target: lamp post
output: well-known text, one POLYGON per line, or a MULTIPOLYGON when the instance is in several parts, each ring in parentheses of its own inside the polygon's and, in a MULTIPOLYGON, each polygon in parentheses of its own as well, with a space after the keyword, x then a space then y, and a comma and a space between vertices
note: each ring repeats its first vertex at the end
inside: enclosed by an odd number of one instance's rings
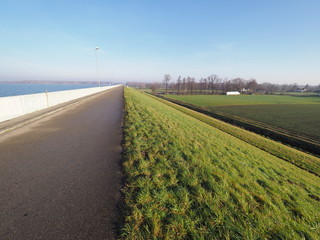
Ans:
POLYGON ((97 75, 97 79, 99 87, 100 87, 99 71, 98 68, 98 58, 97 51, 101 48, 97 47, 95 49, 96 61, 97 75))

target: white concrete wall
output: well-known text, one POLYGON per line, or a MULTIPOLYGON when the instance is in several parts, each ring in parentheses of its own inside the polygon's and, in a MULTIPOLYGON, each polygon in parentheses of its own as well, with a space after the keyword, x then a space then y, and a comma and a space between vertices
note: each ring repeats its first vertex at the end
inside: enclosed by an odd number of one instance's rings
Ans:
POLYGON ((73 90, 53 92, 33 94, 27 95, 23 95, 7 97, 0 97, 0 122, 1 122, 20 116, 33 112, 47 108, 55 105, 73 100, 79 98, 91 95, 100 92, 108 90, 115 87, 120 85, 116 85, 114 86, 100 87, 79 89, 73 90))

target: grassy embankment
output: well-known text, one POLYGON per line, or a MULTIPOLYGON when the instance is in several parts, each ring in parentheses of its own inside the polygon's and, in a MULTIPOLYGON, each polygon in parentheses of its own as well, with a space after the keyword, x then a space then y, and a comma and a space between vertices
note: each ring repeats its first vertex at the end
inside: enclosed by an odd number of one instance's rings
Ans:
POLYGON ((267 153, 160 102, 156 99, 131 89, 125 89, 125 104, 126 112, 125 121, 124 166, 127 176, 124 192, 128 211, 122 237, 129 239, 303 239, 319 239, 320 200, 319 195, 320 190, 319 177, 298 168, 287 162, 267 153))
POLYGON ((320 162, 319 158, 315 157, 279 143, 254 133, 245 130, 235 126, 228 124, 216 119, 205 115, 200 113, 178 105, 162 99, 159 100, 172 107, 199 120, 208 124, 248 143, 258 148, 276 156, 312 173, 320 177, 320 162))
POLYGON ((289 99, 295 97, 281 96, 173 96, 169 96, 169 100, 194 110, 251 131, 268 137, 277 141, 285 143, 307 152, 310 152, 316 155, 320 155, 320 145, 319 128, 318 119, 320 119, 319 110, 320 104, 316 102, 319 98, 315 98, 308 103, 304 100, 300 100, 300 105, 289 104, 289 99), (252 120, 252 118, 247 118, 229 113, 230 108, 236 111, 248 114, 260 119, 261 121, 252 120), (313 136, 301 133, 298 133, 305 129, 311 134, 313 131, 313 136), (206 104, 212 104, 215 100, 217 105, 209 106, 200 106, 206 104), (224 98, 227 106, 219 106, 224 98), (252 105, 255 100, 262 102, 258 105, 252 105), (294 130, 289 130, 288 126, 293 126, 294 130), (282 101, 277 101, 274 98, 282 99, 282 101), (276 126, 277 121, 282 127, 276 126), (175 100, 180 98, 185 101, 175 100), (208 103, 205 103, 205 99, 208 99, 208 103), (243 105, 231 105, 237 103, 243 105), (264 122, 269 120, 270 124, 264 122), (270 105, 271 101, 275 104, 270 105), (261 104, 266 102, 270 104, 261 104), (276 102, 282 103, 278 105, 276 102), (287 104, 283 105, 285 101, 287 104), (191 104, 192 100, 194 104, 191 104))

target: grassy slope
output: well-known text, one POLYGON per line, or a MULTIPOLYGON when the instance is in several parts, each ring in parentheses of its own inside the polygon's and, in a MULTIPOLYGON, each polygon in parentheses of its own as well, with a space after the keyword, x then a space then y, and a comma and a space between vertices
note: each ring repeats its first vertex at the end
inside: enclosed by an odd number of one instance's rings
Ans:
POLYGON ((125 89, 126 106, 125 129, 125 160, 124 165, 127 176, 127 182, 124 192, 129 211, 123 231, 123 237, 130 239, 263 239, 298 239, 303 237, 311 239, 316 239, 320 237, 319 230, 320 207, 319 196, 320 189, 319 178, 225 133, 172 108, 148 96, 130 89, 125 89))
POLYGON ((176 100, 182 101, 202 107, 210 112, 217 113, 221 112, 238 116, 263 123, 269 124, 278 127, 291 131, 313 137, 320 137, 320 129, 319 125, 320 117, 320 97, 297 97, 287 96, 265 95, 257 95, 225 96, 205 95, 191 96, 189 95, 183 96, 174 95, 169 97, 176 100))
POLYGON ((208 107, 207 109, 214 112, 216 111, 220 111, 225 113, 239 116, 276 126, 311 136, 320 137, 320 104, 305 104, 301 105, 291 104, 284 105, 280 104, 276 104, 274 105, 265 105, 263 106, 259 105, 237 106, 222 106, 208 107))
POLYGON ((169 95, 170 98, 186 102, 200 106, 214 106, 237 105, 243 105, 276 104, 320 104, 320 97, 295 97, 289 96, 267 95, 243 95, 237 96, 215 95, 169 95))
POLYGON ((200 113, 178 105, 162 99, 157 100, 165 103, 165 104, 170 106, 199 120, 225 132, 252 145, 257 147, 278 157, 287 161, 288 161, 301 168, 320 176, 320 159, 311 155, 297 150, 254 133, 247 131, 235 126, 228 124, 216 119, 200 113))

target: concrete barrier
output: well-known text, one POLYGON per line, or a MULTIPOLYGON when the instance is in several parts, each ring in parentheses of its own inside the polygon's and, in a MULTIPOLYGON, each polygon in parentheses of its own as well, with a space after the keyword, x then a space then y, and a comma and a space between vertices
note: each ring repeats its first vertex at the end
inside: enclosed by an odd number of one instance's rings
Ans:
POLYGON ((120 85, 115 85, 113 86, 99 87, 79 89, 73 90, 53 92, 43 93, 24 95, 5 97, 0 97, 0 122, 1 122, 21 116, 30 113, 63 103, 83 97, 91 95, 100 92, 108 90, 115 87, 120 85))

